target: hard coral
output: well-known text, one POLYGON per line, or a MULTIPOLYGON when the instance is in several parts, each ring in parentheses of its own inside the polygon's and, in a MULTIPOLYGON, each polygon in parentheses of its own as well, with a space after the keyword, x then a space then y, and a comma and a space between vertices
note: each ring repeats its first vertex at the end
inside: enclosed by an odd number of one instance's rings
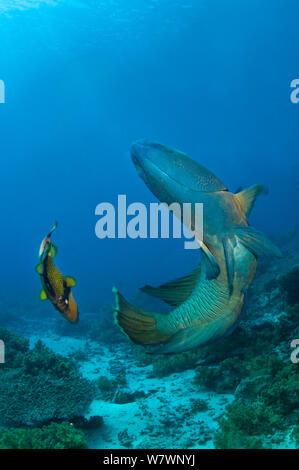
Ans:
POLYGON ((0 388, 0 420, 2 425, 23 426, 40 426, 54 421, 59 422, 70 420, 75 416, 80 416, 87 408, 95 394, 95 386, 88 380, 83 378, 77 370, 76 365, 69 360, 51 351, 39 341, 33 349, 25 352, 19 362, 17 368, 8 370, 1 375, 0 388))

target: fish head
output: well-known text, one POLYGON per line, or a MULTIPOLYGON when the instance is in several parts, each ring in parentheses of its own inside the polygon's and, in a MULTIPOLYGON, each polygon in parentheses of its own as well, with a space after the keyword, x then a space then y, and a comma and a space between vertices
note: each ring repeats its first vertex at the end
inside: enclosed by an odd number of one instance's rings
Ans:
POLYGON ((79 315, 78 308, 71 291, 69 291, 68 296, 61 296, 55 301, 56 305, 55 305, 57 309, 64 317, 65 318, 72 323, 77 323, 78 321, 79 315))
POLYGON ((227 189, 219 179, 211 172, 194 160, 193 160, 185 154, 159 143, 148 140, 138 140, 131 147, 131 157, 139 175, 144 181, 154 195, 162 202, 171 203, 176 202, 180 203, 185 202, 189 192, 205 192, 222 191, 227 189))

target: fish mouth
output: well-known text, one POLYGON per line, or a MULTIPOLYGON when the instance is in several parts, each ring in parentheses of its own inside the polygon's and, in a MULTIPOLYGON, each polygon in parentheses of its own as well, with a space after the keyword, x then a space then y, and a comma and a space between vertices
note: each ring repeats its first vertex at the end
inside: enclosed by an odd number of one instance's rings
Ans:
POLYGON ((155 169, 159 170, 163 174, 168 176, 167 174, 155 160, 152 156, 151 153, 155 145, 160 145, 145 139, 142 140, 139 140, 133 143, 131 147, 131 157, 132 161, 136 168, 138 175, 145 179, 147 174, 150 169, 155 169))
POLYGON ((182 189, 199 193, 204 192, 227 191, 226 187, 213 173, 181 151, 172 148, 155 141, 151 141, 146 139, 142 139, 133 143, 131 147, 131 157, 136 168, 141 177, 147 180, 152 184, 158 185, 159 184, 164 186, 169 184, 177 186, 182 189))
POLYGON ((136 167, 141 166, 142 159, 142 155, 144 152, 144 145, 142 140, 141 140, 134 142, 131 146, 131 158, 133 162, 136 167))
POLYGON ((131 147, 131 159, 136 169, 138 176, 141 177, 146 183, 147 177, 146 172, 144 166, 146 164, 146 160, 149 160, 146 155, 146 149, 144 145, 143 146, 143 141, 138 141, 134 143, 133 143, 131 147))
POLYGON ((132 152, 131 153, 131 158, 134 165, 135 166, 138 173, 138 174, 143 170, 142 167, 139 162, 137 154, 136 154, 132 152))

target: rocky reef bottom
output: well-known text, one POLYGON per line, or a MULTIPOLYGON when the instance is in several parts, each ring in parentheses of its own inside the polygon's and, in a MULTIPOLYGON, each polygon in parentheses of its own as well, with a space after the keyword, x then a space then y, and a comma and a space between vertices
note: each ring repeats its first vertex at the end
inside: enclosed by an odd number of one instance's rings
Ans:
POLYGON ((0 448, 143 448, 147 449, 212 448, 228 449, 281 448, 299 448, 299 351, 296 355, 293 341, 299 338, 299 251, 294 244, 294 236, 284 241, 284 257, 280 260, 259 262, 259 272, 249 292, 247 311, 236 329, 230 336, 210 345, 191 352, 167 357, 148 355, 143 348, 129 344, 114 326, 110 307, 103 307, 101 314, 83 314, 80 328, 75 331, 64 322, 40 322, 40 314, 24 323, 20 332, 11 317, 10 324, 4 311, 0 313, 0 338, 4 340, 6 348, 6 362, 0 366, 0 448))

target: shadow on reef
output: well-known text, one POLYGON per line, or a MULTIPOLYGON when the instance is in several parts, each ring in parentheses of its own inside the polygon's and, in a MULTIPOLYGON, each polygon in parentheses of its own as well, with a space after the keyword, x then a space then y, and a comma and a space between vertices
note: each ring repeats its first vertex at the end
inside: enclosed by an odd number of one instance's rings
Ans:
POLYGON ((103 425, 103 418, 98 416, 85 419, 84 414, 96 394, 96 387, 92 382, 82 377, 73 361, 60 355, 54 353, 38 340, 33 349, 29 349, 28 339, 0 328, 0 336, 5 343, 6 363, 1 365, 0 374, 0 424, 2 428, 0 432, 0 448, 78 448, 87 447, 82 429, 87 430, 98 428, 103 425))

